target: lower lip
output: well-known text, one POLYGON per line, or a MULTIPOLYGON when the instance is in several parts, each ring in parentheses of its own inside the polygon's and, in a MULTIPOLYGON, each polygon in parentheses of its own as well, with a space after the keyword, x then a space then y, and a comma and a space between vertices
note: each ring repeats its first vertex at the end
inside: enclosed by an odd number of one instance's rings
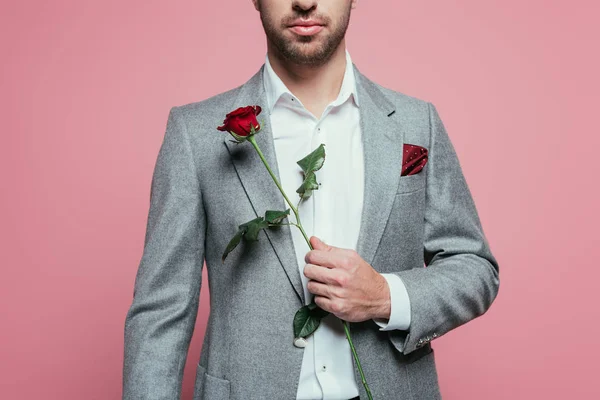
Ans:
POLYGON ((299 35, 306 36, 313 35, 319 32, 323 29, 323 25, 302 26, 296 25, 298 26, 293 26, 289 28, 294 32, 299 35))

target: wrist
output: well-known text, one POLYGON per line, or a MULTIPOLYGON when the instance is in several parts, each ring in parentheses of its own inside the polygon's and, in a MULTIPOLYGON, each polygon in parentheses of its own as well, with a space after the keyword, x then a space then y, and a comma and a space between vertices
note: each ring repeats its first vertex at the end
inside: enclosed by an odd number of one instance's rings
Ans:
POLYGON ((378 273, 380 280, 381 284, 379 290, 377 290, 378 296, 377 303, 378 305, 375 310, 375 314, 373 318, 387 320, 389 320, 391 313, 391 297, 389 285, 386 278, 382 275, 378 273))

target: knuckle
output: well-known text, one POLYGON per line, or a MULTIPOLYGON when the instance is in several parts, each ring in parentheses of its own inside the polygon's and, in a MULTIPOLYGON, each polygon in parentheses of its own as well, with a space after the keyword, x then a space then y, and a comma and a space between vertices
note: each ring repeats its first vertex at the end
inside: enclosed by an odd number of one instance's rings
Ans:
POLYGON ((347 276, 343 274, 340 274, 335 277, 334 278, 335 283, 339 286, 344 287, 346 286, 348 282, 348 278, 347 276))
POLYGON ((345 298, 345 292, 343 288, 335 286, 328 286, 329 290, 329 294, 331 298, 341 299, 345 298))
POLYGON ((332 302, 330 306, 331 310, 331 312, 336 313, 340 313, 342 310, 342 308, 339 302, 332 302))
POLYGON ((342 266, 347 269, 351 267, 353 265, 353 261, 351 257, 344 257, 342 260, 342 266))

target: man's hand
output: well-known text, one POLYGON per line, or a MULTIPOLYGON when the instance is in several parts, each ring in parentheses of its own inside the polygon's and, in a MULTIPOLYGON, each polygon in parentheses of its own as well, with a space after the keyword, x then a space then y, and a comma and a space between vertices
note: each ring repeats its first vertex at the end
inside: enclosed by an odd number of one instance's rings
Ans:
POLYGON ((390 294, 387 282, 383 276, 372 268, 355 250, 335 247, 327 245, 315 236, 311 236, 310 241, 313 247, 305 256, 304 274, 309 280, 306 288, 315 295, 314 302, 322 309, 329 312, 346 321, 353 322, 359 322, 375 318, 389 319, 390 313, 390 294))

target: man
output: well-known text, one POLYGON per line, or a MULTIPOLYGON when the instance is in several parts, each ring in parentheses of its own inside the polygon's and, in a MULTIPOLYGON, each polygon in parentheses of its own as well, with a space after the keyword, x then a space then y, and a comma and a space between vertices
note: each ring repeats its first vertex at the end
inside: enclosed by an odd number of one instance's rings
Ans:
POLYGON ((349 321, 352 338, 374 399, 441 399, 433 349, 430 341, 485 313, 497 295, 499 285, 498 264, 490 250, 456 154, 434 105, 378 85, 361 74, 351 61, 344 39, 355 0, 253 0, 267 36, 267 56, 261 69, 244 85, 199 102, 172 108, 152 179, 150 206, 144 251, 135 281, 134 298, 126 318, 123 399, 178 399, 188 348, 196 320, 203 264, 206 259, 210 292, 210 315, 196 375, 194 399, 368 399, 340 320, 349 321), (297 207, 314 249, 310 251, 299 229, 288 226, 266 230, 257 242, 240 245, 221 263, 221 255, 240 224, 264 214, 265 210, 286 210, 285 202, 250 143, 233 144, 230 136, 215 129, 230 111, 249 104, 261 106, 263 122, 255 138, 286 193, 292 194, 303 179, 296 161, 324 142, 327 154, 325 164, 316 174, 321 187, 297 207), (305 343, 294 340, 292 326, 295 311, 312 300, 330 313, 305 343))

